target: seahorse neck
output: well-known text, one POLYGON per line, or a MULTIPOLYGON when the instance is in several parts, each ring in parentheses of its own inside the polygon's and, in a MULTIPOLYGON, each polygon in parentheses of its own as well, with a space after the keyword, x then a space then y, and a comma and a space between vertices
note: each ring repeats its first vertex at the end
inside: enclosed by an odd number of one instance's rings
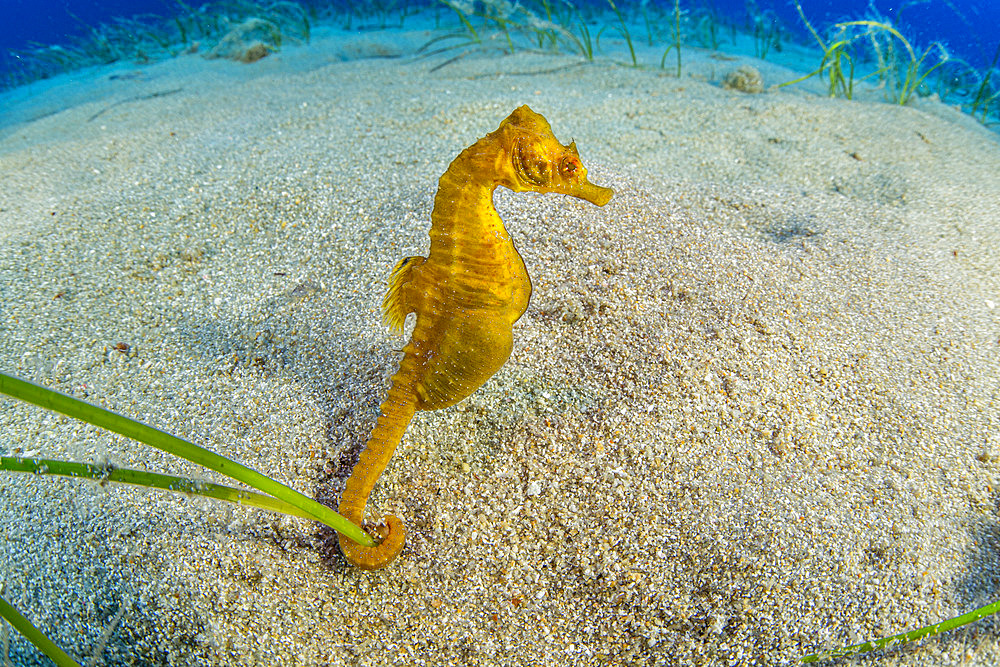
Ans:
POLYGON ((455 159, 440 179, 432 214, 431 243, 431 256, 449 255, 460 247, 475 247, 485 243, 509 243, 509 237, 493 204, 493 194, 498 184, 495 173, 495 164, 499 148, 491 141, 484 139, 465 150, 455 159))

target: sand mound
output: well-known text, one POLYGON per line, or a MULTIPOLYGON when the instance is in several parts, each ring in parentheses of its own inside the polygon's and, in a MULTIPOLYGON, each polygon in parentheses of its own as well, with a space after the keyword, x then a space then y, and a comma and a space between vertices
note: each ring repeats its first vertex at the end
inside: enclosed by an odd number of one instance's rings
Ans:
MULTIPOLYGON (((464 59, 432 73, 433 62, 362 61, 251 76, 220 91, 203 85, 110 107, 99 100, 23 125, 0 142, 0 274, 3 339, 0 366, 177 432, 333 503, 372 424, 398 345, 377 324, 382 285, 397 258, 425 250, 433 185, 453 156, 524 102, 546 115, 560 138, 575 138, 594 182, 614 186, 617 196, 604 210, 556 197, 498 195, 498 204, 534 278, 534 302, 516 329, 513 359, 481 391, 455 409, 418 415, 372 500, 373 511, 393 511, 407 522, 410 540, 397 565, 373 575, 346 568, 332 539, 303 522, 171 495, 1 475, 4 594, 79 657, 105 642, 104 662, 259 664, 596 664, 783 663, 811 650, 939 620, 992 599, 997 589, 998 354, 1000 151, 993 137, 949 114, 776 93, 749 96, 706 83, 603 65, 552 70, 573 61, 520 55, 497 60, 464 59)), ((196 471, 157 452, 5 400, 0 415, 4 452, 94 459, 184 474, 196 471)), ((904 649, 889 664, 993 664, 1000 649, 991 630, 904 649)), ((13 639, 14 660, 28 660, 23 641, 13 639)))

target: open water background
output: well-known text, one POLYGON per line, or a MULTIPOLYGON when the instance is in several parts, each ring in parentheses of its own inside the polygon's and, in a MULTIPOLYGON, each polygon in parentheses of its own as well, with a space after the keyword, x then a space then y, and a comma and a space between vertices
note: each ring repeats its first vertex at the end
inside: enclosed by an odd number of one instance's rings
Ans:
MULTIPOLYGON (((819 31, 836 21, 878 17, 891 19, 921 50, 934 41, 941 41, 952 55, 962 58, 978 69, 989 66, 1000 43, 1000 2, 993 0, 800 0, 806 15, 819 31)), ((0 0, 0 69, 11 66, 16 54, 30 48, 32 44, 64 44, 87 33, 88 27, 110 22, 115 18, 147 14, 169 17, 186 10, 177 0, 0 0)), ((779 21, 785 29, 805 39, 808 35, 791 0, 681 0, 681 8, 688 11, 712 10, 726 22, 743 24, 752 13, 768 13, 779 21)), ((304 4, 320 7, 334 6, 343 10, 352 3, 323 0, 307 0, 304 4)), ((575 0, 577 6, 591 5, 608 8, 604 0, 575 0)), ((637 4, 636 0, 619 0, 618 6, 624 10, 637 4)), ((673 0, 660 0, 648 3, 673 8, 673 0)), ((358 3, 362 14, 372 3, 358 3)), ((202 3, 192 0, 185 5, 197 8, 202 3)))

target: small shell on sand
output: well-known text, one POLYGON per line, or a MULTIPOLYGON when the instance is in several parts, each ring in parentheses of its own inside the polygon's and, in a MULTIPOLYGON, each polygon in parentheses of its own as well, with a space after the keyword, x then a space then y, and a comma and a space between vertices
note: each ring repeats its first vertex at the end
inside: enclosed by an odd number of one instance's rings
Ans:
POLYGON ((759 70, 753 66, 747 65, 743 65, 725 75, 722 84, 724 88, 738 90, 747 93, 755 94, 763 92, 763 79, 759 70))

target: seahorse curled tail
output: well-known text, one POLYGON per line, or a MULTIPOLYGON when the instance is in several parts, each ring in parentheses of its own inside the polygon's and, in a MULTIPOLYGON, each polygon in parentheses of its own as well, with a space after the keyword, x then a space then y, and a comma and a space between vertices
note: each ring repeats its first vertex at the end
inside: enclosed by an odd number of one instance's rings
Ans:
MULTIPOLYGON (((376 482, 386 467, 415 412, 415 401, 411 385, 402 368, 393 378, 392 385, 380 409, 380 416, 352 474, 347 480, 338 511, 354 523, 362 525, 368 498, 376 482)), ((369 570, 379 569, 391 563, 399 554, 405 544, 405 530, 401 520, 390 514, 384 517, 385 529, 379 536, 382 540, 376 547, 365 547, 342 535, 339 536, 341 549, 349 562, 362 569, 369 570)))

